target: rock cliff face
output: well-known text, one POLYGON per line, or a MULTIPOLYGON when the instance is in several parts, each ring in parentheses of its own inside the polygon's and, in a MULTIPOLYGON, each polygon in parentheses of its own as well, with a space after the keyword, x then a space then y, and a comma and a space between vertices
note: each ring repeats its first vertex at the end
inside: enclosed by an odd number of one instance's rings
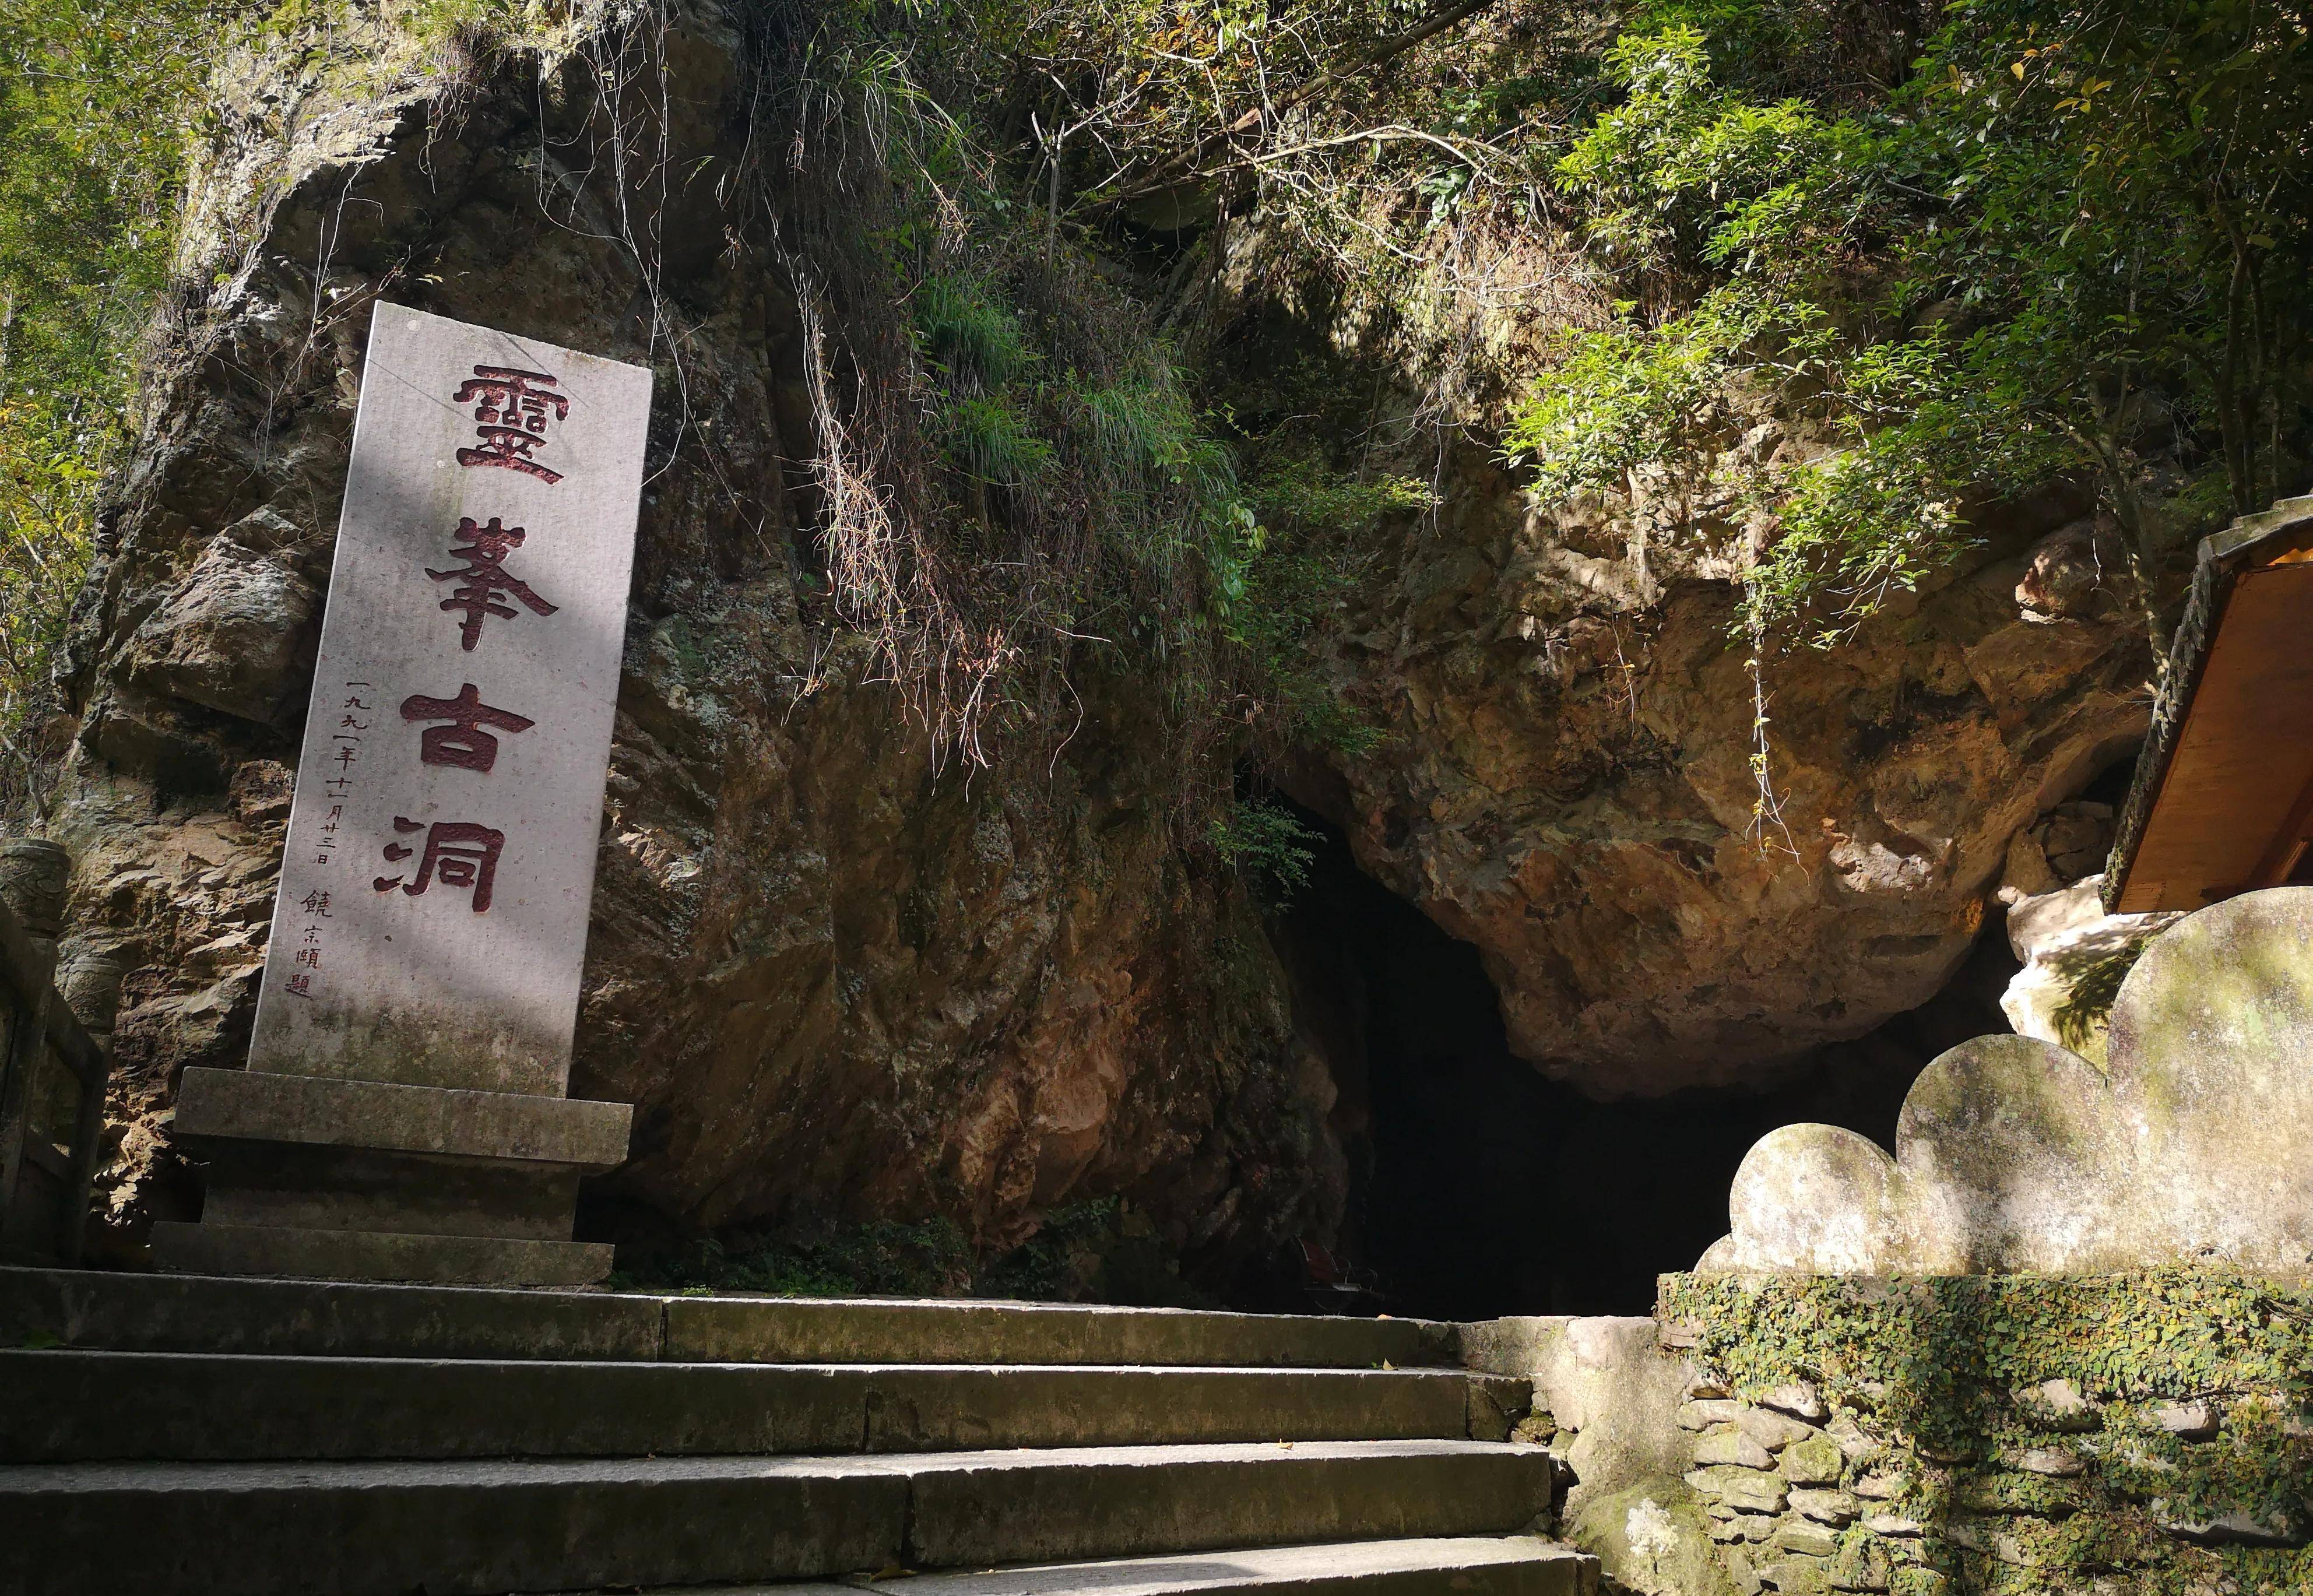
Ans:
POLYGON ((2013 836, 2140 743, 2148 721, 2147 651, 2098 585, 2089 525, 2058 498, 1989 516, 1974 559, 1831 651, 1786 650, 1763 659, 1771 813, 1758 814, 1754 688, 1730 585, 1675 548, 1651 547, 1631 514, 1556 516, 1528 507, 1486 458, 1464 457, 1447 474, 1441 510, 1387 550, 1329 643, 1330 680, 1387 733, 1370 755, 1332 758, 1297 780, 1297 794, 1344 826, 1361 865, 1480 951, 1500 995, 1512 1048, 1546 1071, 1609 1097, 1755 1080, 1813 1044, 1858 1036, 1930 998, 1957 970, 1984 923, 2013 836))
MULTIPOLYGON (((761 235, 726 208, 717 180, 744 140, 744 48, 709 12, 641 40, 642 83, 606 104, 657 141, 646 172, 609 161, 600 52, 478 68, 441 49, 347 84, 320 66, 252 65, 196 198, 139 448, 75 622, 72 733, 51 829, 75 851, 74 939, 129 970, 120 1021, 122 1142, 107 1177, 123 1236, 188 1192, 166 1152, 167 1103, 183 1065, 238 1065, 247 1039, 373 299, 398 302, 661 368, 572 1091, 639 1106, 624 1194, 698 1226, 821 1207, 861 1214, 952 1216, 984 1245, 1021 1239, 1055 1205, 1119 1192, 1148 1209, 1171 1250, 1222 1261, 1339 1223, 1345 1182, 1326 1065, 1244 893, 1193 864, 1168 833, 1148 691, 1128 680, 1085 683, 1087 720, 1061 756, 936 777, 925 743, 818 600, 807 555, 813 419, 795 302, 761 235)), ((1519 1054, 1600 1095, 1741 1082, 1822 1041, 1854 1036, 1931 996, 1966 955, 2016 833, 2130 748, 2145 723, 2142 646, 2101 602, 2075 505, 2023 507, 1997 527, 1975 564, 1846 648, 1768 662, 1775 823, 1754 843, 1753 695, 1727 585, 1607 521, 1543 516, 1477 451, 1447 462, 1443 507, 1388 548, 1323 646, 1331 683, 1390 734, 1370 754, 1312 758, 1288 785, 1348 832, 1361 866, 1482 951, 1519 1054)))
POLYGON ((981 1244, 1016 1241, 1054 1205, 1121 1191, 1145 1206, 1173 1251, 1225 1258, 1333 1221, 1341 1186, 1324 1124, 1331 1085, 1293 1027, 1256 915, 1232 882, 1194 871, 1168 833, 1140 691, 1130 682, 1083 682, 1087 720, 1062 759, 935 776, 924 740, 842 631, 816 614, 799 497, 814 445, 793 295, 752 244, 727 249, 712 180, 744 133, 741 40, 709 17, 640 40, 638 87, 606 97, 594 51, 544 75, 524 56, 484 73, 430 56, 347 85, 318 68, 251 67, 234 121, 198 184, 181 267, 190 289, 163 328, 142 443, 74 626, 76 736, 59 776, 51 827, 76 855, 72 937, 132 968, 119 1023, 122 1142, 107 1177, 125 1249, 153 1210, 181 1209, 189 1189, 166 1154, 167 1103, 182 1066, 240 1064, 251 1023, 373 299, 379 297, 661 367, 572 1091, 638 1105, 624 1195, 698 1226, 791 1210, 954 1218, 981 1244), (605 144, 606 105, 664 128, 664 148, 620 190, 605 144))

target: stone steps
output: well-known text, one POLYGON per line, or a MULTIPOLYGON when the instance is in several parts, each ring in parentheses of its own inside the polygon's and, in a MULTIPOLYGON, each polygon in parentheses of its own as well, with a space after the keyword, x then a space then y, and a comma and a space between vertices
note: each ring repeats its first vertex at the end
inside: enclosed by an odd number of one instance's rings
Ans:
POLYGON ((980 1568, 1007 1562, 1118 1557, 1341 1539, 1499 1535, 1524 1530, 1551 1498, 1550 1459, 1537 1450, 1473 1442, 1420 1441, 1079 1448, 858 1458, 701 1458, 245 1463, 99 1463, 0 1466, 0 1592, 24 1596, 119 1591, 200 1596, 482 1596, 514 1591, 805 1578, 893 1567, 980 1568))
POLYGON ((265 1354, 277 1355, 807 1363, 1077 1364, 1215 1367, 1376 1368, 1459 1365, 1454 1327, 1429 1322, 963 1301, 813 1300, 510 1290, 0 1268, 0 1347, 38 1340, 125 1351, 265 1354))
POLYGON ((1210 1442, 1502 1439, 1530 1398, 1526 1381, 1445 1371, 1399 1371, 1052 1366, 666 1364, 276 1357, 49 1350, 0 1352, 0 1461, 321 1459, 793 1453, 840 1454, 1210 1442))
MULTIPOLYGON (((1447 1588, 1463 1596, 1580 1596, 1596 1589, 1591 1559, 1561 1545, 1531 1537, 1465 1537, 1281 1547, 913 1576, 907 1579, 904 1596, 1216 1596, 1237 1591, 1279 1596, 1417 1596, 1447 1588)), ((814 1583, 654 1591, 647 1596, 859 1596, 860 1585, 814 1583)))
POLYGON ((964 1596, 1368 1590, 1407 1596, 1596 1596, 1596 1562, 1529 1536, 1550 1520, 1559 1482, 1547 1452, 1500 1441, 1529 1397, 1525 1385, 1452 1367, 1452 1326, 964 1302, 801 1301, 0 1271, 0 1596, 454 1596, 840 1580, 908 1570, 964 1596), (997 1566, 1022 1565, 1005 1585, 972 1585, 997 1566))

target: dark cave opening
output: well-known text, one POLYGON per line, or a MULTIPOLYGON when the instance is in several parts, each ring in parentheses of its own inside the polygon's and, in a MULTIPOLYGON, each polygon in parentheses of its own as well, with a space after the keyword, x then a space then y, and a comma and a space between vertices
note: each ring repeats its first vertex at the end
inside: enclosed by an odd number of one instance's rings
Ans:
POLYGON ((2008 1028, 1996 1001, 2017 964, 1994 922, 1943 993, 1858 1039, 1818 1049, 1771 1089, 1600 1101, 1544 1077, 1508 1049, 1495 989, 1473 946, 1457 940, 1357 867, 1341 833, 1307 811, 1296 811, 1320 836, 1309 880, 1279 916, 1280 940, 1333 1063, 1339 1094, 1333 1122, 1350 1156, 1350 1192, 1340 1254, 1376 1274, 1386 1312, 1459 1320, 1520 1314, 1643 1314, 1652 1310, 1658 1274, 1687 1269, 1726 1229, 1728 1188, 1742 1158, 1759 1136, 1783 1124, 1814 1120, 1845 1126, 1892 1147, 1896 1115, 1910 1082, 1935 1054, 1965 1038, 2008 1028))

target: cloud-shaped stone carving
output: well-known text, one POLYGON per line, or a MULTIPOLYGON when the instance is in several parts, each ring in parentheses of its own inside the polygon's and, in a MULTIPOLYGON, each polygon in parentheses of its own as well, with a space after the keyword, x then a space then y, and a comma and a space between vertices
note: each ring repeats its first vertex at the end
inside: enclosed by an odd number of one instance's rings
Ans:
POLYGON ((2247 894, 2188 915, 2151 941, 2121 986, 2111 1012, 2106 1068, 2033 1036, 1985 1036, 1943 1053, 1914 1081, 1900 1115, 1895 1157, 1856 1133, 1820 1124, 1784 1126, 1756 1142, 1737 1171, 1730 1195, 1731 1233, 1706 1252, 1698 1269, 1842 1273, 2106 1272, 2215 1257, 2253 1269, 2299 1270, 2313 1260, 2313 886, 2247 894))

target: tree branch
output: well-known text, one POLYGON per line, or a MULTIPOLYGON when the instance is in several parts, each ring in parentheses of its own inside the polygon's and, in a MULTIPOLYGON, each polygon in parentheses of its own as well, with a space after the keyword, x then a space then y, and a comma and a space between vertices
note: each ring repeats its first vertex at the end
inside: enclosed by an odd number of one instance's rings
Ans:
MULTIPOLYGON (((1390 61, 1498 4, 1499 0, 1459 0, 1414 28, 1376 42, 1340 66, 1324 72, 1295 90, 1246 110, 1223 128, 1205 136, 1187 151, 1153 169, 1132 188, 1106 197, 1110 203, 1125 203, 1149 197, 1206 173, 1203 168, 1212 156, 1236 138, 1268 122, 1280 121, 1321 93, 1355 75, 1376 70, 1390 61)), ((1091 190, 1088 198, 1126 176, 1121 172, 1091 190)))

